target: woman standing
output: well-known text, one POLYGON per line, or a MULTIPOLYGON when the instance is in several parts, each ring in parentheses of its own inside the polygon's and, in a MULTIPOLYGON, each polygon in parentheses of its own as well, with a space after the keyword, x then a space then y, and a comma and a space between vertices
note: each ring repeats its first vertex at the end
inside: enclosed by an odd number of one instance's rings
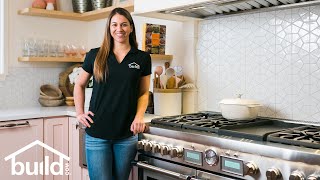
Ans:
POLYGON ((134 22, 129 12, 122 8, 115 8, 110 14, 107 21, 103 42, 100 48, 92 49, 87 53, 85 60, 82 66, 83 70, 77 80, 74 90, 74 96, 77 118, 82 124, 86 126, 86 155, 89 174, 91 180, 127 180, 131 169, 131 162, 134 158, 136 154, 137 133, 143 132, 145 127, 143 118, 148 102, 151 68, 151 59, 148 53, 138 50, 137 46, 134 22), (84 90, 92 74, 94 78, 92 95, 88 112, 84 112, 84 90))

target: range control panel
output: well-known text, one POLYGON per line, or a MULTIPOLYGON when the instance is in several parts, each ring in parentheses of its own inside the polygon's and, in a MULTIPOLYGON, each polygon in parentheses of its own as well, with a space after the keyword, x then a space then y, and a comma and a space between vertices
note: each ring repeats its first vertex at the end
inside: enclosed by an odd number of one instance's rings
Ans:
POLYGON ((246 179, 256 179, 279 180, 283 179, 296 180, 320 180, 320 166, 312 166, 298 162, 290 162, 279 159, 259 156, 261 155, 250 154, 236 150, 224 149, 218 147, 205 145, 157 136, 147 134, 147 138, 140 139, 137 144, 137 148, 139 152, 160 158, 188 165, 200 169, 204 169, 213 172, 218 172, 229 176, 246 179))

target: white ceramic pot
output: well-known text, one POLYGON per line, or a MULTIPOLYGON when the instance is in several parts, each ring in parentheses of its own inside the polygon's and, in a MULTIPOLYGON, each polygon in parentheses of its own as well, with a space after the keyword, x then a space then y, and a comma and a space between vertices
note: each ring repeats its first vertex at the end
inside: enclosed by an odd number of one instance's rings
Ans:
POLYGON ((245 99, 241 99, 241 95, 238 95, 238 97, 234 99, 223 99, 223 100, 219 102, 221 110, 222 116, 227 119, 234 120, 249 120, 256 119, 258 115, 259 109, 262 105, 256 101, 254 100, 245 99))

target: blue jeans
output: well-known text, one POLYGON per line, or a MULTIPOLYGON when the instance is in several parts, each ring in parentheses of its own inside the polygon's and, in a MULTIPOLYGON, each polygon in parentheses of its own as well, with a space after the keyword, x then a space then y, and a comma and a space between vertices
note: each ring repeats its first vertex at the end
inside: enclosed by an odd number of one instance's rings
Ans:
POLYGON ((128 180, 129 175, 132 167, 131 163, 134 159, 137 151, 136 146, 138 140, 138 136, 133 136, 126 139, 118 140, 107 140, 93 137, 87 134, 86 133, 85 139, 85 143, 87 165, 89 173, 90 180, 128 180))

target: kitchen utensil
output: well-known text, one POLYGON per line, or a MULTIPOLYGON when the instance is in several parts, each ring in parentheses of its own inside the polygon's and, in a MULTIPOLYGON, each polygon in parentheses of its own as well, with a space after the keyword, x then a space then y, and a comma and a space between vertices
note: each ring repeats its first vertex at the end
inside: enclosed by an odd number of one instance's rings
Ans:
POLYGON ((178 85, 181 80, 181 79, 176 76, 175 77, 175 88, 178 88, 178 85))
POLYGON ((223 99, 223 100, 219 102, 221 110, 222 116, 227 119, 234 120, 250 120, 255 119, 257 118, 259 109, 262 105, 256 101, 254 100, 245 99, 241 99, 241 94, 238 94, 236 99, 223 99))
POLYGON ((175 71, 175 75, 177 76, 181 76, 183 74, 182 69, 182 67, 180 66, 174 66, 173 68, 175 71))
POLYGON ((169 68, 170 66, 170 62, 165 62, 164 66, 165 64, 165 70, 169 68))
POLYGON ((167 69, 166 69, 165 73, 169 78, 175 75, 175 70, 173 68, 169 68, 167 69))
POLYGON ((180 88, 182 89, 185 88, 187 89, 196 88, 194 84, 190 83, 188 83, 184 85, 179 87, 180 88))
POLYGON ((167 89, 174 89, 176 84, 175 77, 173 76, 169 78, 168 79, 167 84, 166 85, 167 89))
POLYGON ((164 88, 162 89, 166 89, 166 86, 168 78, 167 75, 163 74, 161 75, 160 76, 160 84, 161 82, 160 86, 161 84, 161 89, 164 88))
MULTIPOLYGON (((155 73, 158 77, 160 80, 160 76, 163 72, 163 67, 161 66, 156 66, 155 71, 155 73)), ((156 87, 156 88, 160 88, 160 81, 158 80, 159 81, 155 81, 157 82, 156 87)))

